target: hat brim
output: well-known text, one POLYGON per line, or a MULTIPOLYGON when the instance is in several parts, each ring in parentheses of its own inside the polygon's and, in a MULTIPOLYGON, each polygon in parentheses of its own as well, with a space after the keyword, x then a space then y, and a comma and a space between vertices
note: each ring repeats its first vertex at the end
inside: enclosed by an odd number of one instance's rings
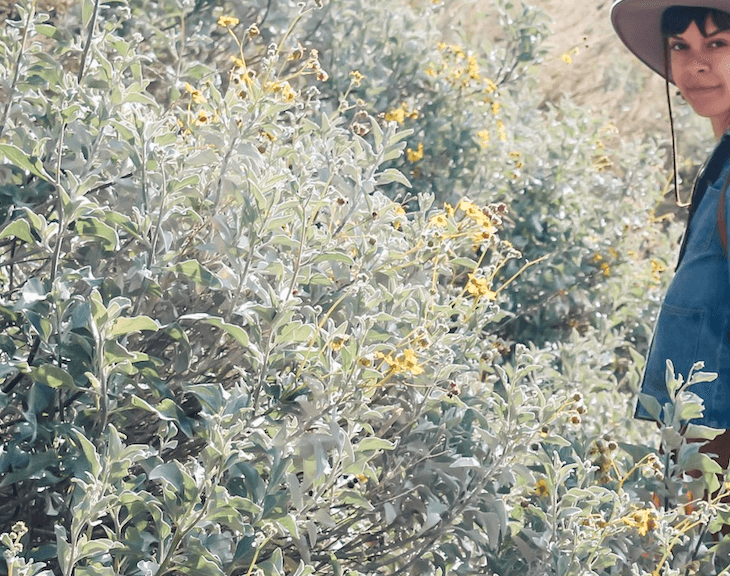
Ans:
POLYGON ((659 75, 666 78, 668 73, 668 81, 673 82, 670 71, 665 70, 665 49, 661 29, 661 20, 664 10, 672 6, 703 7, 718 9, 730 13, 730 0, 617 0, 611 8, 611 21, 620 39, 630 51, 659 75))

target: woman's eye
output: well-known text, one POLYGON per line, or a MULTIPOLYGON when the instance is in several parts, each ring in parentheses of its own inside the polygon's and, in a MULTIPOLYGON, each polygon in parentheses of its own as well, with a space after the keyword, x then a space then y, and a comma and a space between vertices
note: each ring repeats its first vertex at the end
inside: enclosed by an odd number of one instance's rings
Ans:
POLYGON ((670 51, 680 51, 686 49, 686 44, 680 42, 676 42, 671 44, 670 45, 670 51))
POLYGON ((727 42, 723 40, 715 40, 710 43, 710 47, 713 48, 719 48, 723 47, 727 45, 727 42))

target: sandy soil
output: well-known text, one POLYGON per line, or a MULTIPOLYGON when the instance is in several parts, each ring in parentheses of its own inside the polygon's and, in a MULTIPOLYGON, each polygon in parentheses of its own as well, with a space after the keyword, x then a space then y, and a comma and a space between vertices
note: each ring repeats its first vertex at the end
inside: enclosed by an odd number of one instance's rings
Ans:
POLYGON ((564 94, 579 103, 597 111, 606 112, 622 133, 634 133, 638 130, 667 130, 665 83, 629 52, 618 39, 613 30, 609 16, 611 2, 604 0, 536 0, 533 4, 547 12, 553 20, 552 27, 554 34, 549 40, 550 50, 544 64, 535 72, 541 77, 549 97, 558 98, 564 94), (570 66, 560 59, 560 55, 574 48, 578 49, 570 66))

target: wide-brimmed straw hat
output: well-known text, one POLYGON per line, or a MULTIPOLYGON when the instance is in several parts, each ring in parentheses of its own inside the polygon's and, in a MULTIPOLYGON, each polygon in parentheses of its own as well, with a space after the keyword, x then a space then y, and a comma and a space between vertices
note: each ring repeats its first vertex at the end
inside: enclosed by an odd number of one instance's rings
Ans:
MULTIPOLYGON (((666 77, 665 68, 665 49, 661 29, 661 21, 664 10, 672 6, 703 7, 718 9, 730 13, 730 0, 615 0, 611 10, 611 17, 612 23, 620 39, 638 58, 663 77, 666 77)), ((668 80, 672 81, 671 74, 668 80)))

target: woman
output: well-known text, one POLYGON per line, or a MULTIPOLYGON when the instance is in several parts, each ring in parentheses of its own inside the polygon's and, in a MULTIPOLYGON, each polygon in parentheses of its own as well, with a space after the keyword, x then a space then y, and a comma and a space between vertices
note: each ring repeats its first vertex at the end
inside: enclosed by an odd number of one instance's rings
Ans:
MULTIPOLYGON (((703 360, 705 371, 718 373, 717 380, 695 384, 691 389, 705 401, 704 416, 693 422, 727 430, 701 450, 718 455, 717 462, 726 469, 730 452, 730 360, 730 270, 726 244, 727 225, 730 221, 730 199, 721 203, 721 197, 727 198, 730 179, 730 0, 617 0, 612 7, 612 22, 620 38, 632 52, 666 80, 669 103, 669 83, 673 83, 697 114, 710 120, 718 144, 701 170, 692 192, 687 228, 681 247, 677 268, 661 309, 648 356, 642 384, 642 392, 656 398, 661 406, 669 400, 665 384, 666 360, 671 359, 677 373, 687 378, 693 364, 703 360)), ((639 405, 636 413, 639 418, 651 418, 645 406, 639 405)))

